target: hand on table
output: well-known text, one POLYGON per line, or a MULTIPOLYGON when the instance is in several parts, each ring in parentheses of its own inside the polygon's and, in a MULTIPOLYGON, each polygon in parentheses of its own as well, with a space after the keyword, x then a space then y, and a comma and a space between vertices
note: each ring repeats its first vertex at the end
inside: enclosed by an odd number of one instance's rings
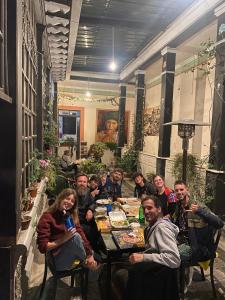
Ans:
POLYGON ((134 253, 130 255, 129 260, 131 264, 139 263, 143 261, 144 257, 145 256, 141 253, 134 253))

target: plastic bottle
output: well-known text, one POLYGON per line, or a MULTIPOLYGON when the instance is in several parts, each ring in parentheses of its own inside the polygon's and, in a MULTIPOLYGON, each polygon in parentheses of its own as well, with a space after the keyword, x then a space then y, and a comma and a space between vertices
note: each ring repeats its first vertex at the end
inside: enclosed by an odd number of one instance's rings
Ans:
POLYGON ((75 227, 72 217, 69 215, 67 215, 65 221, 65 225, 68 230, 74 228, 75 227))
POLYGON ((145 220, 143 208, 141 205, 139 208, 139 223, 142 224, 146 221, 145 220))

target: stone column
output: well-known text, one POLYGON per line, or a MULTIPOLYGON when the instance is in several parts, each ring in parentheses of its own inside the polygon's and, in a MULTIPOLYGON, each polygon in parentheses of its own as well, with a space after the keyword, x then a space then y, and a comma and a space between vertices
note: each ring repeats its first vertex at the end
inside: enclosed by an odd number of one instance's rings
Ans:
POLYGON ((158 156, 156 170, 158 174, 165 175, 165 166, 166 158, 170 156, 170 148, 171 130, 171 126, 163 126, 163 124, 172 121, 172 113, 173 93, 174 81, 175 67, 176 53, 175 49, 167 47, 162 50, 161 54, 162 54, 163 58, 162 70, 161 93, 160 116, 159 144, 158 149, 158 156))
POLYGON ((217 40, 216 53, 215 74, 213 104, 212 117, 211 128, 211 132, 210 153, 209 162, 213 169, 207 172, 207 183, 214 182, 214 187, 211 188, 211 192, 213 197, 215 198, 212 205, 216 213, 221 215, 225 215, 225 203, 224 199, 225 189, 225 177, 224 173, 225 169, 225 80, 224 76, 225 70, 225 61, 224 57, 225 49, 225 43, 223 40, 225 37, 225 32, 223 32, 223 28, 225 25, 225 5, 221 4, 215 11, 215 14, 218 18, 217 23, 217 40))
POLYGON ((119 111, 118 134, 118 138, 119 156, 121 156, 121 149, 124 145, 125 141, 125 116, 126 98, 126 84, 120 84, 120 94, 119 107, 119 111))
POLYGON ((143 149, 143 133, 142 135, 143 129, 143 117, 145 101, 145 71, 141 70, 138 70, 135 72, 136 82, 135 105, 136 107, 135 112, 135 116, 134 137, 134 146, 135 150, 140 151, 143 149))

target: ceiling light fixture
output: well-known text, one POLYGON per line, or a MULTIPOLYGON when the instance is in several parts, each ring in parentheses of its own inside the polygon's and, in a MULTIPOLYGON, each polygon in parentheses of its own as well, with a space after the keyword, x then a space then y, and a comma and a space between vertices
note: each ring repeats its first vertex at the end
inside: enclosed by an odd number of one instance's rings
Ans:
POLYGON ((86 93, 85 92, 86 97, 90 98, 91 96, 91 92, 89 90, 89 77, 88 79, 88 85, 86 93))
POLYGON ((115 71, 117 67, 114 57, 114 42, 115 38, 114 36, 115 32, 114 31, 114 27, 112 27, 112 60, 109 66, 109 67, 111 71, 115 71))

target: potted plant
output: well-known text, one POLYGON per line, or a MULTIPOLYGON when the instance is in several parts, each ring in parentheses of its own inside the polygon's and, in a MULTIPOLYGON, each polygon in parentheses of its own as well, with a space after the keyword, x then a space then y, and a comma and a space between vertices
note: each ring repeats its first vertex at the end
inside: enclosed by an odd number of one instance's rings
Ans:
POLYGON ((89 156, 97 162, 101 162, 101 159, 104 153, 104 152, 107 148, 106 144, 102 142, 98 142, 96 143, 91 145, 89 150, 88 152, 88 156, 89 156))
POLYGON ((105 165, 100 162, 97 162, 93 159, 85 159, 84 161, 83 159, 80 165, 80 171, 81 171, 87 174, 95 174, 104 169, 105 169, 105 165))
POLYGON ((27 215, 23 215, 21 219, 21 230, 25 230, 28 229, 30 222, 32 218, 31 216, 27 215))
POLYGON ((29 179, 30 185, 28 189, 28 191, 33 198, 36 197, 37 193, 38 186, 38 182, 40 179, 40 166, 38 156, 40 155, 37 149, 33 153, 32 158, 29 164, 30 170, 30 175, 29 179))
POLYGON ((127 151, 126 151, 120 159, 118 156, 117 161, 117 166, 123 170, 129 176, 136 172, 138 163, 138 152, 131 147, 129 149, 128 147, 127 151))
POLYGON ((33 206, 33 202, 31 197, 27 191, 21 201, 21 230, 26 230, 28 227, 31 220, 31 216, 27 215, 27 213, 31 210, 33 206))
POLYGON ((49 127, 46 127, 44 131, 43 142, 44 140, 44 145, 45 149, 51 149, 57 146, 59 141, 58 142, 57 129, 57 124, 54 122, 51 123, 53 124, 49 127))

